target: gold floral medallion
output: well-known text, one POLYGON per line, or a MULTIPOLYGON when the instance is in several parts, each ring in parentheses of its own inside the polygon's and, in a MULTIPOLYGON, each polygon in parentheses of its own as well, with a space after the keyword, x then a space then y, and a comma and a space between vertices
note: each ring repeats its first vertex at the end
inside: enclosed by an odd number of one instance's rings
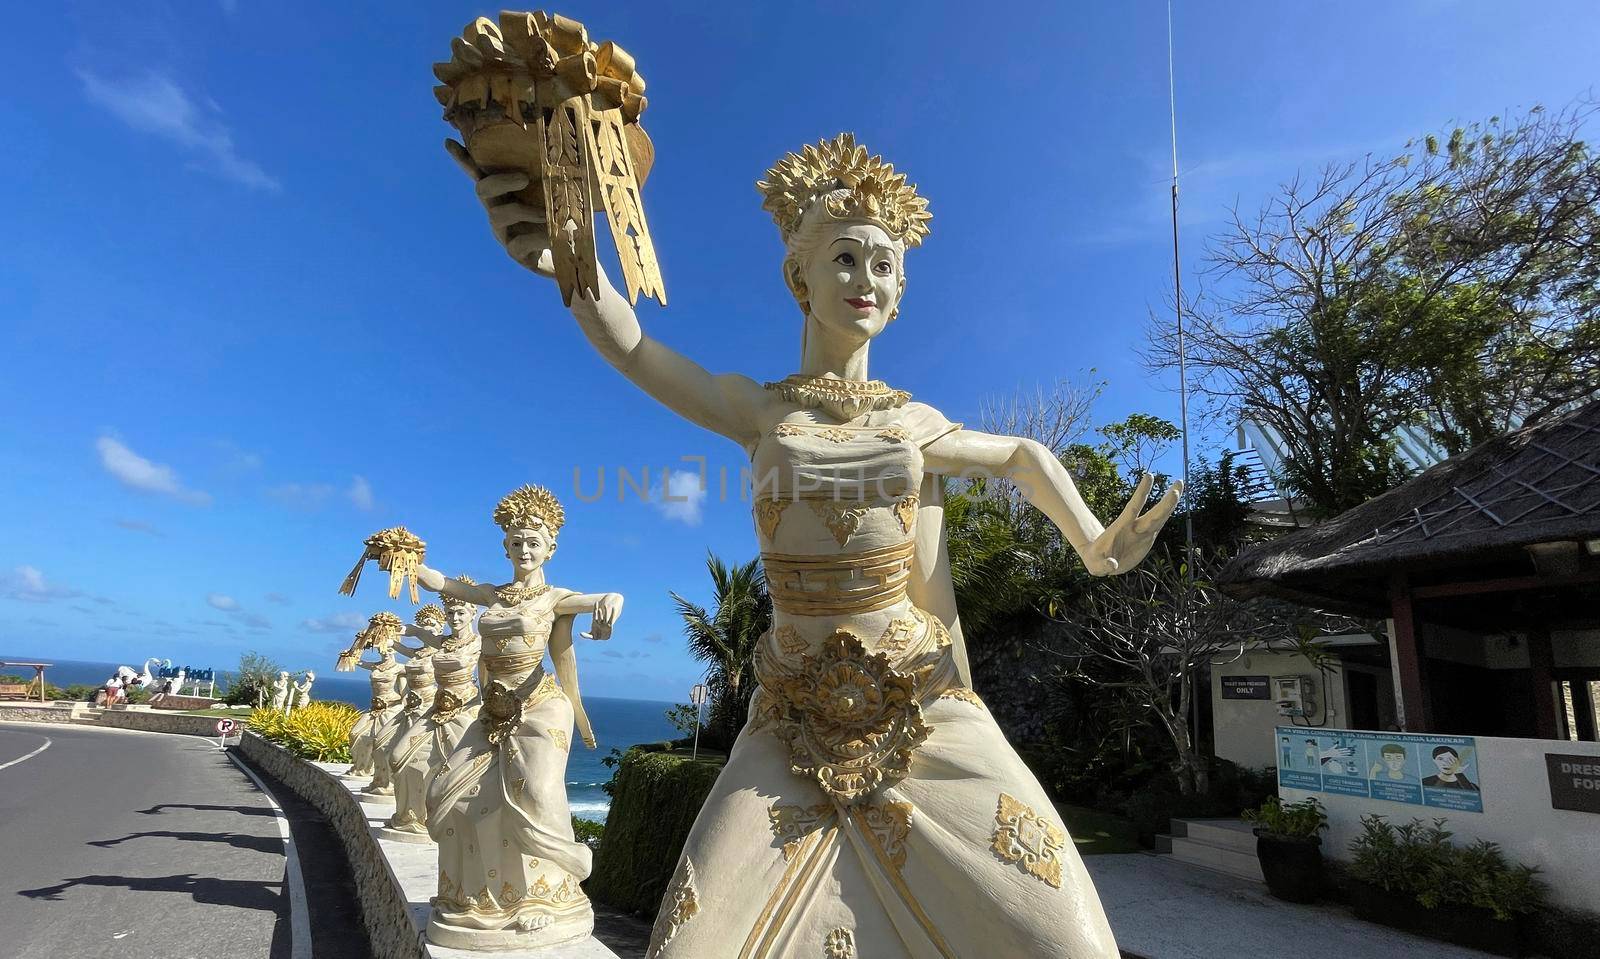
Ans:
POLYGON ((858 636, 840 629, 823 641, 818 653, 804 655, 796 671, 767 671, 761 678, 763 689, 772 692, 773 731, 790 746, 791 772, 813 779, 834 800, 848 806, 883 785, 896 782, 908 776, 912 753, 931 732, 923 720, 913 675, 895 670, 884 653, 869 653, 858 636))
POLYGON ((1043 817, 1026 804, 1003 792, 999 794, 996 814, 996 826, 992 841, 992 849, 1003 861, 1016 864, 1025 872, 1056 888, 1062 885, 1062 862, 1060 857, 1066 845, 1066 834, 1061 828, 1043 817))
POLYGON ((496 679, 483 688, 483 699, 480 715, 490 744, 497 744, 508 737, 521 723, 523 704, 511 689, 496 679))

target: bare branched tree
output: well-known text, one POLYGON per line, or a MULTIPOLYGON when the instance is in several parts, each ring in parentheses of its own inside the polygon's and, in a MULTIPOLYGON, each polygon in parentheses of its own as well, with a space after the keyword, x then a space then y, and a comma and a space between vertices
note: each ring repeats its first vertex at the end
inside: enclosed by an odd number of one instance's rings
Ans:
POLYGON ((1225 559, 1220 553, 1196 551, 1194 576, 1184 563, 1166 554, 1153 554, 1130 573, 1098 581, 1074 606, 1055 610, 1066 632, 1046 648, 1064 661, 1064 677, 1115 692, 1134 708, 1153 718, 1175 749, 1174 772, 1182 793, 1204 794, 1209 788, 1209 761, 1197 741, 1191 718, 1196 685, 1210 666, 1230 662, 1252 649, 1275 643, 1295 643, 1319 631, 1335 629, 1342 622, 1288 605, 1243 603, 1216 589, 1212 577, 1225 559))
MULTIPOLYGON (((1394 433, 1402 426, 1421 426, 1452 453, 1600 394, 1600 158, 1578 136, 1600 105, 1588 98, 1554 114, 1538 108, 1504 121, 1497 117, 1412 143, 1399 156, 1328 165, 1314 176, 1292 178, 1252 216, 1235 210, 1230 225, 1207 248, 1209 291, 1185 303, 1192 386, 1216 415, 1259 422, 1277 433, 1286 449, 1284 483, 1315 506, 1336 513, 1383 491, 1404 475, 1394 452, 1394 433)), ((1175 329, 1152 322, 1149 362, 1159 369, 1177 364, 1175 329)))

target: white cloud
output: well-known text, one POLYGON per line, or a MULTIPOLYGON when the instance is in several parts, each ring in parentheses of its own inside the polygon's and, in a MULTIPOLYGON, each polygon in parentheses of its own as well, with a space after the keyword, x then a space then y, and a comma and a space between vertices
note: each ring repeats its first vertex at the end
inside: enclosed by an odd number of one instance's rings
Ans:
POLYGON ((79 591, 48 582, 40 570, 30 565, 18 565, 8 573, 0 574, 0 597, 29 602, 49 602, 59 599, 68 599, 83 596, 79 591))
POLYGON ((330 485, 319 483, 289 483, 270 488, 266 491, 267 495, 292 509, 310 511, 322 508, 335 489, 330 485))
POLYGON ((236 611, 240 609, 240 606, 236 599, 226 595, 215 593, 209 593, 206 598, 207 604, 216 609, 224 611, 236 611))
POLYGON ((359 509, 363 511, 373 510, 375 503, 373 492, 369 482, 363 476, 355 475, 346 493, 350 501, 359 509))
POLYGON ((114 522, 118 527, 130 531, 144 533, 158 538, 164 535, 161 531, 151 524, 145 521, 130 519, 119 519, 114 522))
POLYGON ((691 526, 699 525, 702 518, 702 510, 707 492, 698 471, 667 471, 663 481, 663 497, 653 501, 662 515, 669 519, 679 521, 691 526))
POLYGON ((169 466, 155 463, 139 455, 121 442, 109 436, 101 436, 96 442, 102 465, 113 477, 129 488, 168 496, 193 505, 209 505, 212 499, 208 493, 186 488, 180 481, 175 471, 169 466))
POLYGON ((86 98, 106 109, 133 129, 169 139, 196 156, 215 174, 252 188, 273 191, 281 189, 280 183, 255 163, 239 155, 228 128, 220 121, 220 111, 207 99, 205 108, 198 106, 188 93, 167 77, 152 72, 140 77, 110 81, 82 68, 78 72, 86 98))
POLYGON ((300 625, 301 629, 311 632, 322 633, 346 633, 364 628, 367 623, 367 618, 356 612, 342 612, 323 617, 303 620, 300 625))
POLYGON ((283 594, 275 592, 268 592, 264 597, 267 602, 278 605, 291 605, 291 599, 287 596, 283 594))

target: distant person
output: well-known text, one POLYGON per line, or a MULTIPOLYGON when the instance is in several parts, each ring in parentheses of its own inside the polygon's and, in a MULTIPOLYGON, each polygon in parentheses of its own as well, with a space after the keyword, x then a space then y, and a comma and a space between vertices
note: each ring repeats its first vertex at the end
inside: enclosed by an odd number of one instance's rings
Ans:
POLYGON ((1289 736, 1280 737, 1281 749, 1281 765, 1285 768, 1292 768, 1292 745, 1289 736))
POLYGON ((1422 780, 1422 785, 1428 787, 1480 791, 1479 787, 1468 779, 1463 773, 1465 763, 1455 749, 1441 745, 1433 750, 1432 759, 1439 771, 1437 775, 1428 777, 1422 780))

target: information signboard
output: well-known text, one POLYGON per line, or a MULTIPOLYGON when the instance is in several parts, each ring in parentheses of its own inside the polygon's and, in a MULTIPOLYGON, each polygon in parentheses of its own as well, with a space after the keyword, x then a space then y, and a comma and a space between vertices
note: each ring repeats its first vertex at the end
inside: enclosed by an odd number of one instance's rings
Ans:
POLYGON ((1269 676, 1235 675, 1220 677, 1221 698, 1225 700, 1270 700, 1270 683, 1269 676))
POLYGON ((1274 729, 1279 786, 1338 795, 1357 796, 1450 810, 1481 813, 1483 808, 1474 737, 1363 731, 1280 725, 1274 729))

